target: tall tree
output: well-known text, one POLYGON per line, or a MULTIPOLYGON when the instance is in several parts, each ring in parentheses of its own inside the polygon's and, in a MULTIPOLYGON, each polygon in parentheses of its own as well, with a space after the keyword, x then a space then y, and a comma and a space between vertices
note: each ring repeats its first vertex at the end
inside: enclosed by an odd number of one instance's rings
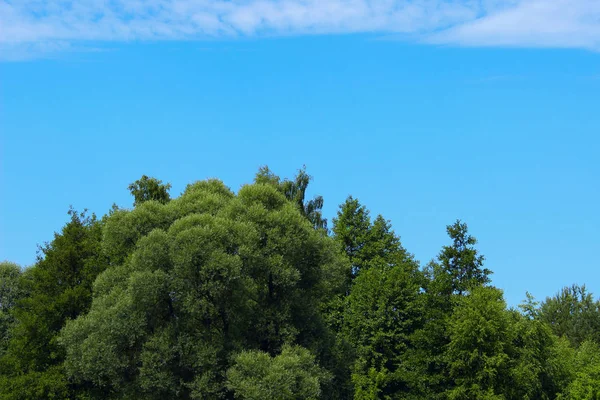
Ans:
POLYGON ((451 245, 443 247, 438 257, 439 264, 442 272, 448 276, 450 280, 452 293, 460 295, 467 293, 471 288, 483 285, 490 281, 489 276, 491 273, 490 269, 483 268, 484 256, 480 255, 474 246, 478 242, 473 236, 469 235, 467 224, 457 220, 454 224, 447 226, 447 232, 452 241, 451 245))
POLYGON ((343 204, 339 208, 336 218, 333 219, 333 230, 334 238, 340 243, 352 266, 352 275, 356 276, 365 263, 365 257, 363 255, 363 249, 368 241, 371 223, 369 212, 365 206, 360 204, 359 200, 349 196, 343 204))
POLYGON ((28 295, 14 306, 14 315, 17 321, 13 329, 7 352, 0 360, 0 370, 4 379, 0 380, 0 393, 2 398, 66 398, 69 390, 68 382, 62 371, 64 352, 55 339, 66 320, 74 318, 88 310, 91 300, 92 284, 98 274, 106 267, 101 251, 102 226, 93 215, 89 216, 71 209, 69 213, 70 221, 65 225, 60 233, 55 233, 54 240, 42 247, 36 264, 23 275, 22 283, 28 295))
POLYGON ((352 265, 348 294, 340 306, 343 321, 340 327, 342 338, 351 344, 356 358, 351 369, 356 399, 395 398, 408 392, 408 374, 403 361, 407 349, 412 346, 409 337, 421 325, 420 290, 422 281, 417 264, 401 245, 399 237, 392 230, 390 222, 378 215, 372 223, 367 209, 356 199, 350 197, 340 206, 333 228, 334 238, 352 265))
POLYGON ((333 235, 350 261, 352 268, 352 276, 356 277, 361 270, 367 269, 372 265, 386 264, 390 266, 413 261, 412 257, 402 246, 399 238, 392 229, 389 221, 378 215, 372 223, 366 206, 360 204, 359 200, 349 196, 339 208, 337 216, 333 221, 333 235))
POLYGON ((139 179, 127 186, 134 198, 134 207, 146 201, 154 200, 164 204, 170 201, 169 191, 171 187, 170 183, 163 184, 161 180, 144 175, 139 179))
POLYGON ((443 246, 436 261, 430 262, 425 269, 424 294, 422 298, 424 303, 424 323, 423 328, 416 331, 412 339, 415 344, 406 360, 414 372, 412 386, 414 391, 422 398, 435 398, 441 396, 453 388, 454 383, 450 373, 449 359, 444 351, 451 341, 449 321, 453 314, 455 306, 463 296, 468 295, 470 291, 488 282, 490 271, 482 267, 484 259, 473 246, 477 243, 475 238, 469 235, 465 224, 457 220, 454 224, 447 226, 446 230, 452 242, 451 245, 443 246))

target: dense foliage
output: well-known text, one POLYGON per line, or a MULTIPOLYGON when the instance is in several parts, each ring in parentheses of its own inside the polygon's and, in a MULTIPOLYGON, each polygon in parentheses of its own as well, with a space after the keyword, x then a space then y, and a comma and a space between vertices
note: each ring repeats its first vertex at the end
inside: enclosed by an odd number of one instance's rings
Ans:
POLYGON ((584 286, 573 285, 540 303, 530 296, 518 309, 508 309, 501 291, 491 285, 490 274, 465 223, 457 221, 446 228, 450 242, 423 268, 403 246, 388 220, 379 215, 372 219, 367 208, 351 196, 340 206, 330 231, 322 214, 323 197, 305 198, 310 177, 303 168, 292 180, 281 179, 266 167, 258 171, 255 182, 234 193, 217 179, 191 183, 178 198, 169 196, 170 185, 146 176, 128 186, 134 198, 134 209, 114 208, 102 218, 70 210, 68 223, 41 249, 34 266, 24 269, 8 262, 0 263, 0 399, 513 399, 600 399, 600 304, 584 286))

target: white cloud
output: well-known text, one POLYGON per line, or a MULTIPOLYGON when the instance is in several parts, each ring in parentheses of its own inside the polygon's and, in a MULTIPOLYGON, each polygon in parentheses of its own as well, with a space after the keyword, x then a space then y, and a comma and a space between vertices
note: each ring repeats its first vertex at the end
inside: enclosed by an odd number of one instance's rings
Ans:
POLYGON ((50 52, 74 46, 79 47, 90 41, 110 42, 136 40, 180 40, 313 34, 370 32, 375 33, 403 33, 424 42, 474 46, 518 46, 571 47, 598 50, 600 46, 600 0, 44 0, 0 0, 0 56, 6 59, 13 53, 32 51, 50 52))
POLYGON ((477 46, 549 47, 582 48, 594 50, 600 50, 600 0, 524 0, 512 7, 495 13, 490 14, 475 20, 466 22, 429 37, 428 40, 432 42, 477 46))

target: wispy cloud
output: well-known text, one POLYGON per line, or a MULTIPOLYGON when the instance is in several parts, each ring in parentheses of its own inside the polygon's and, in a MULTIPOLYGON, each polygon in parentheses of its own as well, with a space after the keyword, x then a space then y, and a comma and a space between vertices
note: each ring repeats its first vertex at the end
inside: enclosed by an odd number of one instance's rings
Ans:
POLYGON ((551 47, 580 48, 595 50, 600 50, 600 1, 596 0, 522 0, 512 7, 460 24, 428 38, 430 42, 451 43, 473 46, 551 47))
POLYGON ((0 0, 0 56, 5 59, 30 54, 42 54, 82 46, 89 42, 109 42, 139 40, 191 40, 211 38, 226 38, 360 32, 408 34, 414 40, 428 43, 473 46, 495 46, 570 47, 600 50, 600 0, 44 0, 0 0))

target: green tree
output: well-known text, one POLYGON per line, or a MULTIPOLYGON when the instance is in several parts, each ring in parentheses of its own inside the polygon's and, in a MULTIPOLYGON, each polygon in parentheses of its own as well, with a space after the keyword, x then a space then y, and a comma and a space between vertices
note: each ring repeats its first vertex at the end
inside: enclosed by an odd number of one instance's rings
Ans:
POLYGON ((582 343, 579 347, 573 361, 574 378, 567 387, 560 399, 579 400, 595 400, 600 399, 600 346, 595 342, 588 340, 582 343))
POLYGON ((347 307, 344 319, 343 331, 348 341, 353 344, 357 356, 352 373, 352 378, 355 388, 355 399, 390 399, 403 398, 409 393, 410 371, 406 370, 405 359, 407 350, 412 346, 410 338, 413 332, 421 326, 420 282, 415 279, 414 265, 410 263, 388 266, 385 262, 361 272, 355 280, 350 294, 347 299, 347 307))
POLYGON ((55 233, 53 241, 42 247, 41 252, 35 265, 23 274, 21 282, 28 295, 17 303, 13 308, 13 313, 16 320, 6 352, 0 360, 0 397, 8 399, 61 398, 68 398, 69 385, 62 368, 64 353, 56 340, 60 330, 66 321, 86 312, 90 305, 92 284, 96 277, 105 267, 100 244, 102 233, 101 223, 94 217, 70 209, 70 221, 65 225, 60 233, 55 233))
POLYGON ((21 279, 22 272, 20 267, 16 264, 6 261, 0 263, 0 356, 3 354, 9 342, 11 329, 14 323, 13 309, 15 305, 25 294, 22 286, 21 279))
POLYGON ((143 175, 140 179, 130 184, 128 188, 134 197, 134 206, 139 205, 146 201, 153 200, 163 204, 167 203, 170 199, 169 191, 171 187, 170 183, 164 184, 160 180, 143 175))
POLYGON ((412 257, 402 246, 399 238, 392 229, 390 222, 379 215, 371 222, 368 209, 350 195, 339 208, 337 216, 333 221, 333 232, 335 240, 339 243, 343 251, 349 259, 352 266, 352 277, 356 277, 362 269, 367 269, 372 265, 386 264, 390 265, 402 264, 408 262, 413 262, 412 257))
POLYGON ((104 398, 218 398, 225 395, 226 370, 231 366, 232 356, 242 350, 259 350, 273 356, 281 353, 284 343, 296 343, 311 350, 320 357, 327 352, 322 338, 327 337, 327 328, 319 311, 323 302, 341 288, 344 266, 343 259, 336 253, 331 239, 314 228, 291 201, 271 185, 259 184, 244 186, 236 196, 219 181, 211 180, 188 186, 182 196, 164 204, 149 200, 130 211, 121 210, 112 214, 105 223, 104 245, 117 251, 111 255, 111 267, 98 277, 94 285, 94 299, 89 313, 68 322, 59 339, 67 352, 66 371, 73 382, 98 388, 97 396, 104 398))
POLYGON ((439 264, 442 272, 450 278, 452 293, 460 295, 468 292, 470 288, 479 286, 488 283, 491 271, 483 267, 484 258, 473 246, 478 242, 474 237, 468 234, 468 229, 467 224, 457 220, 454 224, 447 226, 447 232, 453 243, 449 246, 444 246, 438 257, 439 264))
POLYGON ((574 347, 578 347, 582 343, 587 340, 592 340, 600 344, 600 302, 594 300, 593 295, 587 291, 585 286, 574 285, 564 288, 554 296, 547 298, 541 305, 539 311, 539 318, 550 326, 556 335, 567 338, 574 347))
POLYGON ((448 361, 450 377, 454 380, 455 385, 448 393, 449 399, 503 399, 504 382, 509 375, 510 359, 508 354, 511 343, 510 315, 506 310, 506 306, 502 296, 502 292, 492 287, 479 287, 472 290, 460 299, 449 320, 448 330, 450 339, 446 355, 448 361))
POLYGON ((365 259, 362 254, 362 250, 368 240, 371 224, 369 212, 364 205, 361 205, 359 201, 350 196, 346 200, 339 208, 337 216, 333 221, 333 233, 335 238, 340 244, 343 250, 349 259, 352 266, 352 275, 356 276, 358 272, 363 266, 365 259))
POLYGON ((452 384, 446 393, 450 399, 555 399, 572 379, 572 369, 573 351, 565 341, 553 335, 548 326, 534 317, 528 304, 521 308, 526 312, 521 314, 515 310, 507 310, 501 292, 497 288, 480 286, 471 290, 469 294, 458 297, 458 302, 448 322, 450 340, 446 348, 446 355, 452 384))
POLYGON ((431 261, 424 270, 423 297, 424 322, 423 327, 415 332, 412 338, 414 345, 407 356, 406 363, 410 365, 409 369, 413 371, 411 386, 417 398, 444 398, 445 394, 454 387, 454 382, 450 374, 449 360, 445 351, 450 342, 450 321, 457 303, 472 290, 488 282, 491 271, 482 268, 484 259, 473 246, 477 243, 475 238, 469 235, 466 224, 457 221, 445 228, 453 244, 442 247, 436 261, 431 261))
POLYGON ((259 351, 244 351, 235 356, 233 365, 227 372, 227 387, 233 392, 236 399, 251 400, 273 399, 284 400, 307 399, 321 399, 321 384, 328 379, 328 374, 316 364, 314 356, 306 349, 299 346, 284 345, 280 354, 273 357, 267 353, 259 351))
MULTIPOLYGON (((341 332, 338 336, 338 344, 348 343, 353 351, 345 350, 347 361, 351 353, 353 358, 350 369, 356 398, 396 395, 406 389, 404 365, 401 360, 409 344, 408 337, 419 325, 419 307, 416 302, 422 282, 422 276, 414 259, 402 246, 399 238, 391 228, 391 223, 379 215, 371 222, 368 209, 356 199, 349 197, 339 208, 333 227, 334 239, 342 252, 349 260, 351 267, 346 278, 346 297, 341 297, 332 303, 328 313, 330 322, 336 331, 341 332)), ((340 383, 344 380, 336 376, 340 383)))
POLYGON ((567 341, 556 337, 548 326, 536 317, 537 309, 532 297, 528 296, 527 302, 520 306, 522 313, 515 310, 509 311, 511 316, 510 335, 512 339, 512 344, 506 348, 510 358, 510 375, 505 384, 504 394, 506 399, 523 399, 527 400, 540 399, 555 399, 571 380, 573 352, 567 341))

